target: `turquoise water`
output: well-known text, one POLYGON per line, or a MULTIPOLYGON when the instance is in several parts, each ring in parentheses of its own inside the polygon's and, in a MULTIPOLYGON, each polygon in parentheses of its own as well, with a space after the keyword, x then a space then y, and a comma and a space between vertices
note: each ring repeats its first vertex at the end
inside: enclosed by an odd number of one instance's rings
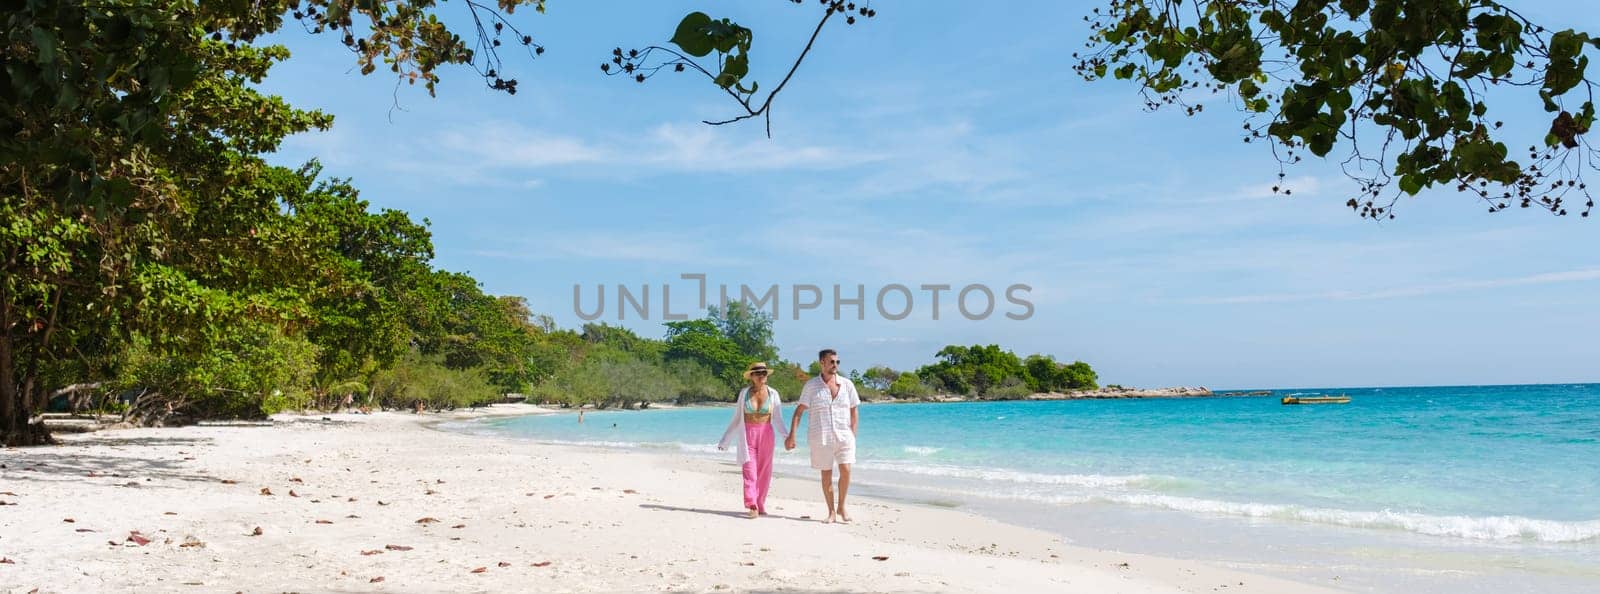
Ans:
MULTIPOLYGON (((1600 549, 1600 384, 1573 385, 1279 390, 1271 397, 863 405, 858 446, 858 480, 912 486, 937 497, 1053 506, 1110 505, 1130 508, 1402 532, 1439 539, 1600 549), (1291 393, 1332 393, 1352 396, 1350 404, 1282 406, 1276 398, 1291 393)), ((570 414, 518 417, 481 422, 476 429, 551 442, 656 449, 730 458, 712 447, 732 414, 722 407, 645 411, 589 412, 580 426, 570 414)), ((805 472, 802 448, 779 456, 780 471, 805 472)))

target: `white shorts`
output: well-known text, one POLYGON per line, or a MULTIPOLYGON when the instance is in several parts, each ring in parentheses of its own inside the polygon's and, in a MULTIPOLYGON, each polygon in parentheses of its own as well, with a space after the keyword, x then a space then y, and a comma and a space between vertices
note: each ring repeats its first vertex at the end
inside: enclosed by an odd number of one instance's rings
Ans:
POLYGON ((810 446, 810 456, 813 469, 822 471, 831 470, 835 464, 855 464, 855 440, 852 435, 843 439, 835 440, 825 445, 813 443, 810 446))

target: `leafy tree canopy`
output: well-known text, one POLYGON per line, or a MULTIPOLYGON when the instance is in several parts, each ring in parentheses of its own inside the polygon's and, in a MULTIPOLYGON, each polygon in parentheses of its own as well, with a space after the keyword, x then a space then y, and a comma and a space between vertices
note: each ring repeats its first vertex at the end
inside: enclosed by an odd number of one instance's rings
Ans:
POLYGON ((1594 201, 1582 178, 1586 169, 1600 168, 1600 154, 1587 135, 1595 124, 1594 83, 1587 74, 1590 57, 1600 46, 1600 38, 1572 29, 1552 30, 1530 20, 1510 6, 1491 0, 1190 0, 1113 0, 1087 17, 1093 32, 1074 69, 1089 81, 1111 77, 1140 84, 1148 109, 1177 105, 1191 115, 1203 110, 1197 94, 1208 92, 1231 96, 1247 115, 1242 140, 1269 144, 1282 168, 1301 161, 1304 154, 1338 159, 1360 189, 1346 204, 1364 218, 1393 218, 1398 199, 1433 187, 1452 188, 1482 200, 1492 213, 1514 206, 1541 208, 1562 216, 1579 200, 1583 217, 1589 216, 1594 201), (1543 109, 1549 127, 1530 136, 1503 126, 1507 105, 1543 109))

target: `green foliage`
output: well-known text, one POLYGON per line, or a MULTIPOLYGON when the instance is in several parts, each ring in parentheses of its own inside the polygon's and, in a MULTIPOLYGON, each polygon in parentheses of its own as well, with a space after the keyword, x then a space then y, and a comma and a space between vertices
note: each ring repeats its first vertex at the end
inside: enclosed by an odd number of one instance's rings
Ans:
POLYGON ((886 389, 886 393, 897 398, 919 398, 931 395, 933 391, 930 387, 923 383, 915 372, 902 372, 895 379, 886 389))
POLYGON ((773 341, 773 320, 769 312, 762 310, 755 310, 749 304, 742 301, 729 302, 724 309, 712 304, 708 309, 708 316, 722 334, 734 343, 742 354, 750 361, 761 361, 772 362, 777 359, 777 349, 773 341))
POLYGON ((667 364, 666 369, 671 374, 677 400, 681 403, 713 401, 730 401, 736 398, 736 393, 729 390, 725 383, 703 366, 692 361, 678 360, 667 364))
POLYGON ((1076 361, 1066 365, 1058 370, 1056 389, 1093 390, 1098 389, 1098 375, 1087 362, 1076 361))
POLYGON ((950 345, 938 352, 939 362, 918 369, 917 376, 935 381, 942 387, 955 393, 985 396, 991 388, 998 387, 1006 378, 1021 378, 1025 374, 1021 361, 1014 353, 1002 349, 997 345, 974 345, 970 347, 950 345))
POLYGON ((356 58, 358 69, 365 76, 384 66, 400 80, 412 85, 421 82, 431 95, 440 79, 437 72, 441 66, 467 64, 477 67, 489 88, 515 94, 518 81, 504 77, 496 70, 503 64, 498 52, 503 43, 523 48, 530 57, 544 52, 544 48, 506 18, 518 8, 530 6, 540 13, 545 11, 545 0, 499 0, 493 3, 469 2, 462 4, 479 28, 473 42, 466 41, 441 20, 439 0, 403 0, 388 2, 345 0, 313 0, 209 1, 193 3, 177 1, 205 31, 225 30, 232 39, 247 43, 280 29, 289 18, 311 33, 333 33, 356 58))
POLYGON ((987 398, 1001 400, 1013 400, 1026 398, 1034 392, 1022 378, 1013 376, 1004 378, 996 385, 990 388, 983 396, 987 398))
POLYGON ((570 330, 553 330, 542 332, 530 347, 526 356, 531 380, 534 385, 538 385, 556 376, 576 364, 586 346, 585 340, 577 333, 570 330))
POLYGON ((316 181, 323 170, 314 162, 301 170, 296 181, 285 190, 286 213, 291 217, 280 234, 291 248, 272 265, 314 273, 298 292, 309 297, 312 312, 305 328, 309 338, 322 349, 319 377, 324 383, 368 375, 392 364, 418 340, 417 332, 433 331, 432 320, 419 297, 431 271, 428 262, 434 255, 428 228, 412 221, 405 213, 386 209, 374 213, 348 180, 316 181))
POLYGON ((409 352, 393 366, 376 373, 372 381, 373 393, 379 405, 388 408, 409 408, 420 402, 430 409, 448 409, 492 402, 499 399, 500 393, 484 369, 458 369, 447 366, 440 355, 426 356, 416 352, 409 352))
POLYGON ((533 399, 540 402, 560 404, 564 406, 579 406, 603 401, 608 391, 605 380, 600 371, 598 364, 585 362, 573 365, 564 369, 534 388, 532 392, 533 399))
POLYGON ((566 369, 533 389, 534 400, 570 406, 590 405, 599 408, 619 407, 632 408, 641 403, 670 401, 689 402, 732 399, 727 385, 697 363, 680 359, 664 365, 643 360, 622 351, 603 347, 590 350, 581 362, 566 369))
POLYGON ((1022 359, 996 345, 974 345, 970 347, 950 345, 938 352, 939 361, 921 368, 914 374, 901 374, 887 391, 892 395, 914 395, 918 385, 926 383, 928 389, 987 398, 1020 398, 1035 392, 1063 391, 1096 388, 1098 376, 1089 365, 1081 361, 1065 364, 1057 362, 1052 356, 1035 354, 1022 359))
POLYGON ((704 57, 715 51, 719 54, 717 62, 721 64, 720 72, 713 78, 713 83, 724 89, 736 86, 742 94, 754 93, 757 87, 754 82, 749 90, 743 87, 742 80, 748 72, 749 59, 748 54, 753 38, 752 31, 727 19, 715 20, 702 12, 692 12, 682 19, 670 41, 690 56, 704 57))
POLYGON ((714 321, 709 319, 690 320, 667 322, 666 351, 664 355, 667 361, 688 360, 704 366, 730 388, 743 382, 742 372, 753 359, 743 353, 735 342, 723 334, 714 321))
POLYGON ((295 317, 301 309, 293 293, 277 290, 260 264, 280 251, 258 232, 278 215, 273 187, 282 177, 256 157, 293 133, 328 126, 329 116, 296 109, 253 88, 272 64, 288 55, 280 46, 259 48, 217 41, 205 35, 207 16, 190 2, 125 2, 101 3, 21 3, 7 9, 3 27, 8 49, 4 76, 0 78, 0 206, 6 231, 0 232, 0 329, 0 356, 9 359, 0 368, 0 439, 12 444, 36 443, 42 435, 26 426, 29 413, 42 405, 46 368, 69 360, 109 360, 132 333, 139 333, 160 356, 200 356, 228 324, 295 317))
POLYGON ((197 353, 185 353, 162 349, 142 336, 134 336, 120 355, 118 376, 108 384, 115 390, 140 390, 148 392, 142 401, 160 409, 152 420, 158 422, 168 413, 167 407, 205 418, 261 418, 268 414, 307 407, 310 403, 312 376, 316 368, 316 348, 303 338, 286 336, 273 326, 259 323, 243 323, 218 327, 214 335, 208 337, 208 347, 197 353))
POLYGON ((869 389, 881 392, 887 390, 899 377, 901 373, 886 366, 877 365, 868 368, 861 376, 860 383, 869 389))
MULTIPOLYGON (((614 48, 609 63, 601 63, 601 71, 609 75, 623 76, 642 83, 665 69, 675 72, 695 72, 703 75, 735 101, 743 113, 725 120, 705 122, 712 125, 726 124, 761 116, 767 116, 767 132, 770 137, 770 108, 774 99, 785 86, 803 61, 827 23, 837 15, 844 15, 846 25, 855 25, 857 17, 872 18, 877 13, 864 3, 860 5, 844 0, 825 0, 820 3, 823 11, 808 40, 783 79, 758 103, 754 97, 760 86, 752 80, 747 89, 743 83, 749 72, 749 55, 754 32, 728 19, 714 19, 702 12, 691 12, 679 22, 669 42, 678 48, 651 45, 641 49, 614 48), (716 53, 714 63, 703 65, 695 59, 709 56, 716 53)), ((796 4, 806 4, 798 0, 791 0, 796 4)))
POLYGON ((1600 48, 1600 39, 1572 29, 1551 31, 1493 0, 1364 0, 1286 3, 1207 0, 1185 3, 1156 0, 1111 0, 1105 9, 1094 9, 1088 55, 1075 54, 1078 73, 1087 79, 1132 79, 1143 87, 1148 108, 1179 104, 1192 116, 1204 107, 1188 103, 1197 89, 1235 96, 1247 115, 1244 142, 1265 141, 1281 145, 1280 166, 1299 162, 1303 152, 1326 158, 1341 147, 1348 155, 1345 168, 1362 186, 1346 204, 1365 218, 1391 217, 1398 198, 1433 187, 1453 188, 1487 202, 1492 213, 1516 204, 1566 215, 1568 198, 1585 199, 1581 214, 1588 217, 1594 200, 1581 179, 1583 169, 1600 167, 1600 153, 1585 138, 1595 123, 1594 83, 1586 77, 1590 51, 1600 48), (1539 140, 1509 141, 1500 121, 1490 115, 1490 95, 1499 105, 1513 100, 1499 89, 1535 88, 1542 109, 1550 115, 1550 131, 1539 140), (1528 146, 1527 161, 1517 161, 1508 146, 1528 146))
POLYGON ((613 405, 632 409, 636 403, 659 402, 677 399, 680 391, 675 377, 662 366, 632 358, 622 360, 598 361, 598 371, 606 386, 604 398, 599 402, 601 409, 613 405))
POLYGON ((805 382, 809 380, 812 375, 808 374, 796 364, 788 361, 780 361, 770 366, 774 370, 768 377, 768 385, 777 391, 786 402, 794 402, 799 396, 805 382))
POLYGON ((589 344, 600 345, 627 353, 641 360, 655 362, 661 360, 667 346, 664 341, 640 337, 631 330, 620 326, 613 326, 603 323, 586 323, 582 328, 582 339, 589 344))
POLYGON ((846 375, 857 387, 858 391, 862 397, 870 399, 880 397, 884 394, 884 389, 879 387, 877 383, 867 381, 866 376, 858 370, 853 369, 846 375))
POLYGON ((1097 375, 1087 363, 1076 361, 1071 364, 1058 363, 1051 355, 1031 355, 1024 360, 1025 376, 1029 388, 1036 392, 1062 392, 1070 390, 1091 390, 1097 388, 1097 375))
POLYGON ((480 369, 487 374, 491 382, 504 392, 517 392, 529 386, 535 374, 528 357, 540 331, 532 324, 526 302, 519 297, 499 298, 484 293, 476 280, 464 274, 432 270, 418 290, 420 303, 424 306, 424 326, 412 339, 424 355, 441 355, 444 364, 453 370, 480 369))

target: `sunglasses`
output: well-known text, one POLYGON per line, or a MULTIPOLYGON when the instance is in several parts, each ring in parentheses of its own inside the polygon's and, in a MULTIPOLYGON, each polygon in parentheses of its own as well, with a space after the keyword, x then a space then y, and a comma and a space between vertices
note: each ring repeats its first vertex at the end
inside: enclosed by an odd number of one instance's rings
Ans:
POLYGON ((766 376, 770 373, 767 371, 754 371, 749 374, 753 377, 766 376))
POLYGON ((841 360, 837 359, 832 359, 834 360, 830 360, 824 361, 824 363, 829 364, 837 365, 841 363, 841 360))

